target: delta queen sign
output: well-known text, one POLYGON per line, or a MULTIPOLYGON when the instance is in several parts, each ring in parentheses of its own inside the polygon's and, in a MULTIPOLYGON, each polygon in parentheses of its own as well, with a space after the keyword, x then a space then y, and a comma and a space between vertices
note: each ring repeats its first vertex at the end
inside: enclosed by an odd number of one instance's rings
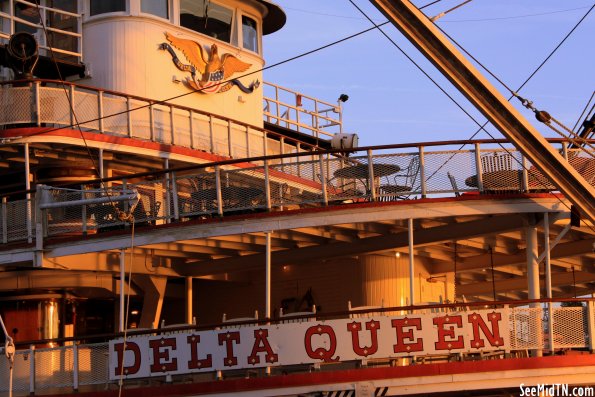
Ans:
POLYGON ((204 331, 189 331, 132 337, 110 341, 110 379, 115 380, 122 375, 127 378, 135 378, 189 373, 301 364, 310 364, 369 359, 499 350, 510 349, 509 314, 508 308, 490 310, 424 314, 408 314, 404 316, 379 316, 322 321, 315 320, 267 325, 234 326, 204 331))

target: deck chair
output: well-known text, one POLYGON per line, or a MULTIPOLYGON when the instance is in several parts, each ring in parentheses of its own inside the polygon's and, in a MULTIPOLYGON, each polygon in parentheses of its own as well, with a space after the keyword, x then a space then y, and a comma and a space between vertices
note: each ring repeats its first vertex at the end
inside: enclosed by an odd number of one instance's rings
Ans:
POLYGON ((381 201, 390 201, 398 199, 408 199, 414 189, 415 190, 420 171, 420 163, 419 156, 413 156, 409 162, 408 166, 401 170, 403 171, 393 176, 393 183, 380 186, 381 201))
POLYGON ((454 193, 456 197, 460 197, 461 194, 460 193, 455 177, 449 172, 447 172, 447 175, 450 181, 452 187, 454 191, 454 193))

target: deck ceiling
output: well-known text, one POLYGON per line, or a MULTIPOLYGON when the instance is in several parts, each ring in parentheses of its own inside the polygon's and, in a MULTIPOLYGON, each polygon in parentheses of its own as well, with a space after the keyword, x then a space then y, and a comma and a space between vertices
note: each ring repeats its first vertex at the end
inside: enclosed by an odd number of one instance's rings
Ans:
MULTIPOLYGON (((525 237, 527 226, 534 221, 538 232, 539 254, 543 251, 544 236, 543 213, 516 211, 511 200, 505 200, 511 209, 503 214, 501 200, 486 200, 481 203, 471 203, 454 199, 444 202, 410 203, 349 205, 320 210, 251 215, 238 219, 209 219, 136 229, 133 271, 137 273, 147 272, 170 277, 196 277, 237 282, 250 281, 254 273, 264 268, 266 245, 265 231, 272 231, 272 266, 320 264, 331 258, 351 257, 371 253, 393 256, 397 253, 408 255, 407 213, 414 218, 414 254, 430 264, 431 275, 439 275, 456 270, 457 295, 463 295, 470 300, 492 300, 494 285, 498 299, 523 299, 527 297, 527 257, 525 237), (434 212, 448 204, 452 216, 430 216, 434 212), (377 212, 384 212, 384 219, 374 219, 377 212), (415 216, 425 208, 428 216, 415 216), (482 205, 484 214, 475 213, 482 205), (355 222, 344 222, 351 217, 355 222)), ((569 221, 566 213, 550 213, 550 242, 563 234, 558 244, 551 250, 552 284, 555 297, 567 297, 592 293, 595 289, 595 232, 590 226, 574 227, 564 234, 569 221)), ((118 247, 129 245, 130 233, 101 234, 77 241, 52 242, 46 250, 44 266, 64 269, 118 272, 118 247)), ((534 200, 536 208, 547 207, 548 203, 534 200)), ((544 264, 540 268, 543 281, 544 264)))

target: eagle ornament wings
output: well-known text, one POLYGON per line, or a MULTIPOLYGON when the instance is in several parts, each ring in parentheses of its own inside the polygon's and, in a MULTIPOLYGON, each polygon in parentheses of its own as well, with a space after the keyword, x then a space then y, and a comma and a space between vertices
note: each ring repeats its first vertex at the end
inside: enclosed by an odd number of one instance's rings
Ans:
POLYGON ((248 70, 251 64, 242 61, 236 57, 228 53, 219 56, 217 44, 213 44, 207 51, 202 45, 195 41, 176 37, 166 32, 165 34, 167 39, 171 45, 167 43, 162 43, 160 48, 169 52, 176 67, 182 71, 190 72, 191 76, 186 78, 185 84, 189 87, 199 92, 207 94, 224 92, 229 90, 235 85, 241 90, 246 93, 252 93, 260 84, 258 80, 254 81, 247 87, 242 84, 238 79, 229 79, 232 75, 248 70), (183 53, 185 57, 190 63, 190 65, 184 64, 180 61, 175 51, 171 46, 175 47, 183 53))

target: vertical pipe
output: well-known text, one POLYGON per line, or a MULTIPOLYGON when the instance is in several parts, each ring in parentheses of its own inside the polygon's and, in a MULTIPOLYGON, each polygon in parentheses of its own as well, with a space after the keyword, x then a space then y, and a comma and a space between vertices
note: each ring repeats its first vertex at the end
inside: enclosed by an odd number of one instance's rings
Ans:
MULTIPOLYGON (((165 198, 166 222, 169 223, 171 222, 173 214, 172 208, 171 193, 171 187, 170 185, 171 181, 171 177, 170 173, 164 173, 164 185, 165 198)), ((164 170, 169 170, 169 159, 165 157, 164 162, 164 170)), ((177 219, 174 215, 173 219, 177 219)))
POLYGON ((221 178, 220 167, 221 166, 217 165, 215 167, 215 174, 216 192, 216 196, 217 212, 219 216, 223 216, 223 207, 221 178))
POLYGON ((376 201, 376 188, 374 172, 372 150, 368 148, 367 152, 368 168, 368 179, 369 181, 368 186, 370 198, 371 201, 376 201))
POLYGON ((269 165, 268 160, 265 159, 264 164, 264 174, 265 192, 266 208, 269 212, 270 211, 272 207, 271 198, 271 189, 270 182, 269 169, 269 165))
MULTIPOLYGON (((530 215, 529 224, 526 228, 526 241, 527 269, 528 291, 528 299, 540 299, 539 271, 538 252, 538 243, 536 223, 533 215, 530 215)), ((543 342, 543 336, 541 320, 541 316, 530 317, 535 319, 538 323, 536 326, 537 332, 536 338, 542 346, 543 342)), ((543 350, 540 348, 532 350, 532 355, 536 357, 541 357, 543 350)), ((541 307, 539 303, 533 303, 529 306, 536 309, 541 307)))
POLYGON ((409 305, 415 305, 414 294, 415 293, 414 286, 414 253, 413 249, 414 245, 413 226, 413 222, 412 218, 408 218, 408 237, 409 271, 409 282, 410 296, 410 300, 409 305))
POLYGON ((131 98, 127 96, 126 100, 127 110, 126 118, 127 116, 127 137, 131 138, 132 136, 132 125, 131 98))
POLYGON ((186 324, 192 324, 193 320, 193 277, 186 277, 185 281, 186 293, 186 324))
POLYGON ((326 173, 324 165, 323 154, 318 154, 319 158, 321 185, 321 190, 323 202, 324 206, 328 205, 327 184, 326 173))
POLYGON ((483 191, 483 182, 482 173, 483 173, 481 164, 481 160, 480 147, 479 143, 475 143, 475 157, 477 181, 477 187, 480 193, 481 192, 483 191))
MULTIPOLYGON (((425 198, 427 194, 427 187, 425 175, 425 164, 424 147, 420 145, 419 150, 419 173, 420 177, 421 195, 422 198, 425 198)), ((415 180, 412 180, 412 184, 411 189, 413 189, 415 180)))
POLYGON ((120 262, 120 289, 119 312, 119 332, 124 332, 125 326, 124 321, 125 323, 125 262, 125 250, 121 248, 120 253, 120 258, 119 256, 120 262))

